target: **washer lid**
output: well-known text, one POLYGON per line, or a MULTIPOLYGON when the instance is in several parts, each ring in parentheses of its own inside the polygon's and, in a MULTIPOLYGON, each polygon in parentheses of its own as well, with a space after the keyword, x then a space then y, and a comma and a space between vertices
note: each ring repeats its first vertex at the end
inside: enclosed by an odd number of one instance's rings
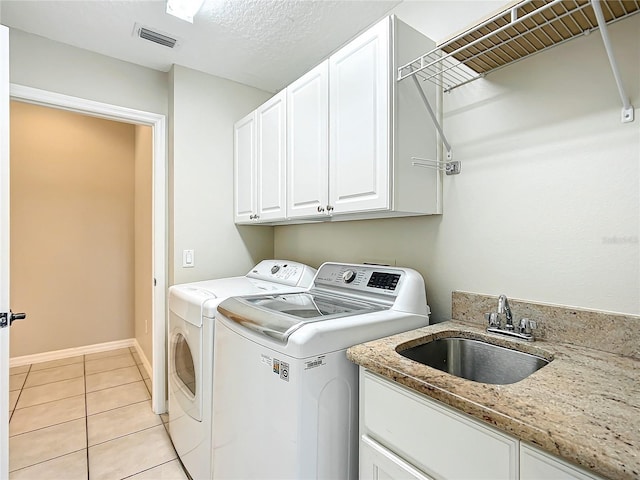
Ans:
POLYGON ((225 300, 218 306, 218 311, 231 320, 245 327, 277 340, 285 344, 290 335, 305 324, 348 316, 358 315, 388 309, 389 306, 312 292, 300 293, 246 297, 232 297, 225 300))

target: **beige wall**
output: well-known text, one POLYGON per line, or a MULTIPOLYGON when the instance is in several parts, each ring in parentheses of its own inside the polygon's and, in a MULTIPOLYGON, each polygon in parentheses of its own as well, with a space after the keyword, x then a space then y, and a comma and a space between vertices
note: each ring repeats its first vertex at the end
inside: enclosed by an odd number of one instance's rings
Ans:
MULTIPOLYGON (((454 159, 462 161, 462 174, 444 178, 443 216, 275 227, 275 255, 316 265, 328 260, 360 261, 377 260, 417 268, 426 279, 428 300, 437 321, 450 317, 451 292, 456 289, 496 295, 502 293, 517 298, 636 314, 640 313, 640 137, 639 123, 640 89, 640 15, 611 25, 610 33, 624 82, 636 110, 636 121, 625 125, 620 122, 621 105, 599 33, 580 38, 506 68, 444 96, 444 129, 453 148, 454 159)), ((433 23, 432 7, 442 8, 442 2, 403 2, 397 12, 399 17, 429 35, 429 21, 433 23)), ((438 23, 445 23, 449 17, 440 15, 438 23)))
POLYGON ((170 231, 174 233, 170 239, 169 284, 180 283, 245 274, 256 262, 273 256, 273 227, 236 227, 233 218, 233 124, 272 95, 271 94, 230 81, 175 65, 171 71, 170 124, 170 231), (183 249, 193 249, 195 253, 195 268, 182 268, 182 253, 183 249))
POLYGON ((153 200, 152 195, 152 179, 153 175, 152 166, 152 127, 135 125, 134 156, 134 235, 135 241, 134 251, 135 265, 134 270, 135 282, 135 337, 149 362, 152 358, 152 321, 153 287, 152 246, 153 242, 152 227, 153 200))
POLYGON ((29 318, 13 325, 11 338, 11 357, 20 356, 130 338, 134 336, 134 126, 18 102, 11 103, 11 301, 14 309, 27 312, 29 318))

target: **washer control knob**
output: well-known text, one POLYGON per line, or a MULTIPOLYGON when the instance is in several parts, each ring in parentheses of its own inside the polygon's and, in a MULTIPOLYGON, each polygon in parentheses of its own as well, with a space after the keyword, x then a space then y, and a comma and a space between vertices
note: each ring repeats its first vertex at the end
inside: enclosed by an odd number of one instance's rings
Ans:
POLYGON ((274 265, 271 269, 271 273, 274 274, 275 274, 279 271, 281 267, 278 265, 274 265))
POLYGON ((342 278, 345 283, 350 283, 354 281, 356 277, 356 273, 352 270, 348 270, 343 273, 342 278))

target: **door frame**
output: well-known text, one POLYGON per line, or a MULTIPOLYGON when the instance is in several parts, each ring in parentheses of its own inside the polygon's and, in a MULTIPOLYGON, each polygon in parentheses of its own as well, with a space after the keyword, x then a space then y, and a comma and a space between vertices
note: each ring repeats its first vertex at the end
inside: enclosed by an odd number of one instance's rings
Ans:
POLYGON ((154 285, 153 289, 152 322, 152 409, 157 414, 166 412, 166 350, 167 326, 166 317, 167 263, 167 161, 166 115, 154 113, 99 102, 11 83, 10 88, 10 99, 116 121, 151 126, 153 131, 152 162, 153 177, 152 184, 152 258, 154 285))
MULTIPOLYGON (((10 194, 9 189, 9 58, 9 30, 5 25, 0 25, 0 312, 10 312, 9 299, 9 207, 10 194)), ((9 464, 9 376, 9 348, 10 328, 0 328, 0 479, 8 478, 9 464)))

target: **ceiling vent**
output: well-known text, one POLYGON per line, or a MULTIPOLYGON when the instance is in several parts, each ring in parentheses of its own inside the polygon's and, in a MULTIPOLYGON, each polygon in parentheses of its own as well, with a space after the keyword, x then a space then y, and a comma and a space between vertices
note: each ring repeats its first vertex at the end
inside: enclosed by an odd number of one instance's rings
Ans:
POLYGON ((136 23, 134 27, 133 35, 138 37, 169 48, 177 48, 180 44, 179 40, 165 33, 154 30, 136 23))

